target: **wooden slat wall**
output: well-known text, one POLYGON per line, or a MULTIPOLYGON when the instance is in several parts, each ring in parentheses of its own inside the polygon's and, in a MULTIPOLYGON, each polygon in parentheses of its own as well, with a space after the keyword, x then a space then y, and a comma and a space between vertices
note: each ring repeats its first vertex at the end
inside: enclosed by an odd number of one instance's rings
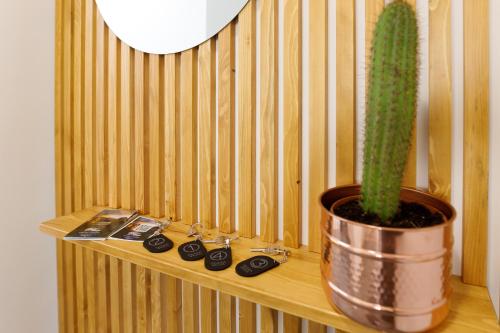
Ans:
MULTIPOLYGON (((328 0, 309 1, 307 11, 300 0, 250 1, 236 19, 213 38, 190 50, 170 55, 145 54, 122 43, 105 24, 93 0, 56 0, 55 142, 57 215, 67 214, 96 204, 133 209, 189 224, 200 221, 208 227, 218 226, 222 232, 238 232, 241 237, 256 237, 256 223, 260 220, 260 238, 269 244, 279 239, 278 196, 283 196, 283 240, 286 246, 296 248, 307 238, 310 251, 320 252, 318 195, 328 186, 328 117, 334 117, 336 125, 336 183, 345 184, 356 180, 356 78, 356 18, 354 0, 336 2, 336 63, 329 63, 328 0), (308 170, 302 170, 302 115, 307 112, 309 121, 309 153, 308 170), (278 168, 278 111, 283 109, 283 168, 278 168), (335 103, 329 103, 328 74, 330 66, 336 66, 337 89, 335 103), (309 172, 307 188, 308 218, 302 222, 302 175, 309 172), (302 17, 309 12, 307 44, 303 46, 302 17), (279 75, 283 75, 283 105, 279 107, 279 75), (309 93, 307 109, 302 111, 303 86, 309 93), (302 67, 303 47, 307 48, 309 63, 302 67), (283 53, 279 53, 279 36, 283 36, 283 53), (302 224, 308 224, 308 235, 302 235, 302 224), (282 188, 277 187, 280 173, 284 176, 282 188), (309 79, 304 86, 302 78, 307 71, 309 79), (260 183, 256 178, 258 165, 260 169, 260 183), (260 216, 255 216, 260 202, 260 216)), ((256 327, 256 304, 240 299, 238 314, 234 297, 195 285, 61 241, 57 241, 59 310, 60 332, 234 332, 238 320, 240 332, 277 332, 278 311, 265 307, 260 308, 261 328, 256 327)), ((486 263, 488 144, 488 48, 487 0, 464 2, 464 117, 464 203, 463 278, 465 282, 484 286, 486 263)), ((449 200, 451 191, 451 170, 452 122, 450 0, 430 0, 429 5, 429 191, 449 200)), ((370 43, 376 18, 384 6, 384 0, 365 0, 365 36, 366 62, 370 61, 370 43)), ((285 332, 301 332, 301 319, 285 313, 282 321, 285 332)), ((416 185, 416 150, 414 144, 404 184, 416 185)), ((309 321, 309 332, 325 332, 327 327, 309 321)))

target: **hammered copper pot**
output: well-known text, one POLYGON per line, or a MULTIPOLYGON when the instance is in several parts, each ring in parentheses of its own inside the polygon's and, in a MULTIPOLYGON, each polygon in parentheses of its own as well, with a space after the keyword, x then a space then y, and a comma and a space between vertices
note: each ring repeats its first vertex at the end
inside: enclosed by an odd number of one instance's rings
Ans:
POLYGON ((432 210, 441 212, 445 218, 445 223, 427 228, 408 229, 377 227, 346 220, 333 214, 333 206, 360 196, 360 185, 351 185, 330 189, 321 195, 322 215, 321 227, 322 235, 322 246, 321 269, 323 286, 330 303, 354 320, 370 327, 389 332, 420 332, 433 328, 445 319, 448 313, 451 291, 451 265, 453 241, 453 232, 452 225, 456 212, 452 206, 436 197, 418 190, 407 188, 401 189, 401 200, 423 204, 432 210))

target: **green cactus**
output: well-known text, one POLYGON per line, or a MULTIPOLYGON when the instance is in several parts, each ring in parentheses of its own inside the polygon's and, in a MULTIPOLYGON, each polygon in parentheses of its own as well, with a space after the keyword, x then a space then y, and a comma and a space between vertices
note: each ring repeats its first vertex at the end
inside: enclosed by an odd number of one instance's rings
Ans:
POLYGON ((417 61, 418 31, 415 13, 411 6, 403 1, 397 0, 385 7, 376 24, 372 46, 372 53, 370 66, 367 99, 362 186, 361 190, 362 198, 361 203, 365 212, 378 215, 383 221, 389 221, 398 210, 400 189, 403 175, 408 156, 413 125, 415 117, 417 89, 417 61))

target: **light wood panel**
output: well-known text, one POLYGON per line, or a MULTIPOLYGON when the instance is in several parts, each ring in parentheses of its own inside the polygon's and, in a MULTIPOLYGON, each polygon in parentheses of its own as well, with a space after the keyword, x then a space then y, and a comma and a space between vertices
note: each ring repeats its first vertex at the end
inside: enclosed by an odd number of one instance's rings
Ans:
POLYGON ((117 38, 112 31, 108 30, 108 39, 107 44, 108 48, 107 67, 107 107, 108 127, 106 131, 107 135, 108 176, 108 198, 109 206, 114 207, 120 207, 120 146, 119 142, 120 138, 120 90, 119 88, 121 79, 120 62, 120 46, 117 38))
POLYGON ((85 277, 86 281, 87 316, 87 332, 96 332, 97 326, 97 299, 96 270, 96 256, 95 252, 89 249, 85 249, 85 269, 86 273, 85 277))
POLYGON ((164 96, 162 92, 164 91, 164 58, 157 55, 149 55, 149 87, 148 91, 149 121, 149 133, 150 161, 149 159, 150 205, 151 215, 158 217, 163 217, 165 212, 165 169, 164 146, 165 140, 164 123, 165 109, 164 96))
POLYGON ((318 202, 319 195, 327 188, 328 176, 328 145, 327 141, 328 107, 328 53, 328 22, 327 17, 328 9, 326 0, 309 1, 309 34, 316 37, 309 39, 309 136, 309 217, 309 221, 308 244, 311 251, 320 252, 320 235, 319 224, 321 217, 321 211, 318 202))
POLYGON ((147 121, 146 117, 147 113, 145 107, 144 91, 145 87, 145 56, 142 52, 135 50, 134 53, 134 133, 134 202, 135 208, 141 211, 146 211, 146 199, 145 195, 146 191, 146 185, 144 181, 146 177, 146 157, 147 153, 144 140, 145 136, 145 124, 147 121))
POLYGON ((108 304, 109 301, 108 296, 108 285, 109 261, 109 257, 102 253, 96 253, 96 268, 95 272, 96 279, 95 283, 96 297, 96 302, 95 306, 96 312, 96 332, 101 333, 108 332, 111 323, 109 319, 108 304))
MULTIPOLYGON (((55 200, 56 216, 62 216, 64 207, 63 200, 64 196, 63 187, 63 129, 62 116, 63 108, 62 101, 64 93, 63 88, 63 37, 65 29, 63 19, 63 0, 56 0, 55 7, 55 63, 54 74, 55 78, 54 97, 54 116, 55 120, 54 125, 55 129, 54 133, 55 151, 55 200)), ((59 302, 59 323, 60 327, 64 327, 64 319, 61 314, 62 309, 61 302, 59 302)), ((62 250, 56 252, 61 255, 57 257, 58 263, 62 260, 62 250)), ((59 241, 57 245, 63 247, 59 241)), ((58 275, 60 281, 62 275, 58 275)), ((58 296, 61 297, 61 292, 58 296)))
POLYGON ((256 231, 255 201, 256 185, 255 179, 256 165, 256 161, 255 157, 256 151, 256 0, 250 0, 239 15, 238 20, 239 33, 238 38, 239 42, 238 47, 238 138, 238 204, 238 213, 239 235, 243 237, 254 238, 256 231))
POLYGON ((355 9, 355 0, 349 1, 338 1, 336 5, 336 77, 337 84, 336 90, 336 186, 355 183, 356 173, 356 72, 355 9))
MULTIPOLYGON (((415 121, 409 150, 407 162, 402 183, 403 186, 415 187, 416 185, 417 161, 416 163, 417 153, 417 138, 416 121, 415 121)), ((416 0, 404 0, 408 3, 416 10, 416 0)), ((418 18, 418 12, 417 15, 418 18)), ((417 109, 418 112, 418 106, 417 109)))
POLYGON ((150 294, 150 300, 149 300, 151 308, 151 332, 159 332, 161 333, 163 324, 164 309, 163 308, 166 301, 163 296, 162 290, 161 275, 158 271, 151 271, 150 276, 151 281, 150 294))
MULTIPOLYGON (((322 333, 326 333, 327 331, 327 330, 326 326, 323 325, 316 322, 310 321, 308 323, 308 332, 322 333)), ((339 331, 341 330, 337 330, 336 333, 339 331)), ((342 332, 339 332, 340 333, 342 332)))
POLYGON ((82 332, 86 332, 87 318, 87 305, 85 291, 86 291, 85 274, 85 263, 84 249, 80 246, 75 246, 75 280, 76 302, 76 311, 77 319, 76 321, 78 330, 82 332))
POLYGON ((228 294, 223 293, 219 293, 219 333, 232 333, 236 332, 236 302, 235 297, 228 294))
POLYGON ((260 109, 260 235, 262 240, 272 243, 278 239, 278 133, 278 20, 278 0, 270 0, 261 2, 259 15, 260 15, 260 109))
POLYGON ((260 316, 261 314, 260 320, 261 324, 260 331, 258 332, 265 333, 277 333, 278 331, 278 315, 277 311, 271 308, 265 306, 261 306, 260 309, 260 316))
POLYGON ((123 324, 123 332, 128 333, 132 333, 134 330, 135 315, 134 311, 134 307, 135 301, 134 296, 133 287, 135 283, 134 278, 135 277, 133 264, 126 261, 122 261, 122 300, 123 318, 122 316, 123 324))
MULTIPOLYGON (((95 202, 95 196, 94 167, 94 150, 95 146, 94 127, 95 112, 94 101, 95 88, 94 71, 94 44, 95 8, 94 2, 85 0, 85 14, 84 18, 85 22, 84 55, 83 54, 84 70, 84 106, 83 110, 84 114, 83 120, 84 134, 84 154, 83 158, 84 170, 84 208, 92 207, 95 202)), ((57 117, 57 107, 56 109, 56 119, 57 117)), ((57 137, 57 129, 56 131, 56 139, 57 137)))
POLYGON ((235 163, 234 156, 235 152, 234 139, 234 132, 235 126, 234 119, 235 115, 234 88, 234 63, 235 59, 234 54, 234 24, 230 23, 218 33, 218 81, 217 85, 218 91, 218 156, 218 205, 219 219, 218 224, 221 231, 227 233, 232 233, 235 229, 235 197, 235 172, 234 167, 235 163))
POLYGON ((83 93, 83 83, 82 78, 83 66, 84 36, 83 31, 85 2, 81 0, 74 0, 73 5, 73 10, 74 14, 72 20, 73 27, 72 46, 72 80, 73 90, 72 99, 73 121, 73 136, 72 141, 73 145, 72 149, 73 157, 73 200, 74 210, 81 210, 83 202, 83 135, 82 130, 83 114, 82 109, 83 101, 82 97, 83 93))
POLYGON ((446 200, 450 200, 451 192, 451 169, 452 133, 452 113, 451 62, 451 30, 450 26, 451 12, 449 0, 435 0, 429 2, 429 151, 428 155, 429 171, 429 191, 446 200))
POLYGON ((122 208, 130 209, 134 208, 134 156, 133 144, 134 142, 134 124, 133 101, 133 79, 134 61, 133 57, 134 51, 129 48, 125 43, 121 43, 120 56, 120 70, 121 74, 120 87, 120 140, 119 147, 120 153, 119 157, 120 181, 120 200, 122 208))
POLYGON ((108 163, 106 151, 107 149, 107 77, 107 53, 108 49, 107 38, 108 30, 105 25, 102 17, 98 11, 96 11, 95 36, 95 108, 95 149, 94 153, 96 190, 96 203, 99 205, 107 205, 108 201, 108 163))
POLYGON ((173 54, 165 56, 164 72, 165 85, 164 83, 165 113, 165 192, 165 216, 175 222, 178 218, 179 206, 179 194, 178 187, 180 175, 179 160, 178 162, 179 152, 179 128, 180 121, 179 112, 180 76, 179 72, 180 64, 180 56, 173 54))
POLYGON ((256 307, 255 303, 250 302, 243 299, 239 299, 239 329, 240 333, 256 333, 256 307))
POLYGON ((300 333, 302 329, 301 318, 285 313, 283 315, 283 328, 284 332, 289 333, 300 333))
POLYGON ((486 282, 486 273, 488 214, 489 134, 489 46, 488 42, 489 36, 488 1, 484 0, 477 1, 464 1, 464 144, 464 163, 463 222, 463 257, 462 274, 464 282, 484 286, 486 282))
POLYGON ((109 307, 110 312, 109 317, 111 332, 123 332, 123 326, 122 306, 123 302, 122 297, 122 272, 121 261, 114 257, 109 257, 109 278, 110 284, 107 288, 110 294, 109 307))
POLYGON ((180 160, 181 210, 181 219, 186 224, 192 224, 198 220, 197 212, 198 208, 197 191, 197 143, 196 139, 197 123, 197 116, 196 112, 197 106, 197 68, 197 49, 192 49, 182 53, 180 57, 180 143, 180 160))
POLYGON ((369 75, 369 69, 371 61, 372 52, 371 52, 373 36, 377 20, 381 12, 383 11, 385 2, 384 0, 365 0, 365 61, 366 65, 365 86, 368 87, 369 75))
POLYGON ((72 90, 73 86, 72 77, 72 37, 71 33, 73 28, 72 23, 72 1, 67 1, 63 3, 63 21, 62 23, 64 28, 63 32, 62 59, 62 78, 63 82, 62 95, 62 109, 61 113, 62 119, 61 123, 62 137, 62 147, 63 151, 62 160, 63 193, 62 202, 63 206, 62 213, 67 214, 72 211, 72 153, 72 132, 73 128, 72 119, 72 90))
POLYGON ((148 331, 148 325, 150 325, 149 316, 148 310, 149 276, 148 277, 150 271, 142 266, 138 265, 136 267, 136 319, 136 328, 138 333, 143 333, 148 331))
POLYGON ((199 323, 198 319, 199 313, 199 290, 198 286, 192 283, 183 280, 182 285, 182 330, 183 333, 195 333, 199 331, 199 323))
POLYGON ((208 288, 200 287, 201 316, 201 333, 217 333, 217 295, 216 291, 208 288))
POLYGON ((166 321, 163 326, 166 330, 167 333, 178 333, 182 332, 182 284, 180 280, 163 274, 162 277, 162 283, 165 289, 167 297, 166 311, 166 315, 164 317, 166 321))
POLYGON ((216 57, 215 40, 211 39, 199 46, 199 105, 198 112, 199 124, 198 128, 199 148, 199 184, 200 206, 199 208, 200 220, 206 228, 213 228, 216 224, 216 139, 216 98, 215 94, 216 80, 216 57))
POLYGON ((284 100, 283 110, 284 128, 284 141, 283 156, 284 160, 283 211, 283 237, 285 246, 296 248, 300 247, 302 230, 301 212, 302 200, 301 194, 302 162, 301 155, 302 139, 301 121, 302 105, 302 0, 286 0, 284 4, 284 34, 283 59, 284 76, 283 80, 284 100))

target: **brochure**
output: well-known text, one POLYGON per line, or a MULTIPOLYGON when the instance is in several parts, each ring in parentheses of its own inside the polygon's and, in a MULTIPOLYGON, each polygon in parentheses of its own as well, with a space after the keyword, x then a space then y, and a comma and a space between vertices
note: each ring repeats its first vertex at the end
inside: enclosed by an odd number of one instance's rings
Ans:
POLYGON ((111 236, 114 233, 124 227, 137 217, 137 211, 113 209, 107 209, 102 211, 90 219, 67 234, 64 238, 66 240, 104 240, 111 236))

